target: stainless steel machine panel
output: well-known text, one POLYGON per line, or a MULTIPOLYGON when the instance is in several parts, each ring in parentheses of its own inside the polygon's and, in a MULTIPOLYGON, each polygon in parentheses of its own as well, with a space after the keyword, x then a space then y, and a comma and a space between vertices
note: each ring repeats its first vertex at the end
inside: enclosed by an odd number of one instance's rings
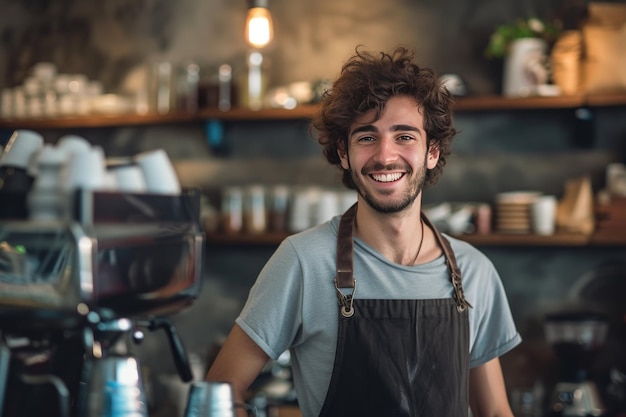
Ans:
POLYGON ((131 317, 172 314, 191 304, 200 293, 203 236, 199 221, 199 190, 186 190, 179 196, 78 191, 72 198, 73 211, 66 220, 46 222, 26 221, 0 221, 0 319, 4 328, 18 317, 21 325, 47 325, 51 323, 69 326, 86 311, 97 309, 107 309, 117 316, 131 317))

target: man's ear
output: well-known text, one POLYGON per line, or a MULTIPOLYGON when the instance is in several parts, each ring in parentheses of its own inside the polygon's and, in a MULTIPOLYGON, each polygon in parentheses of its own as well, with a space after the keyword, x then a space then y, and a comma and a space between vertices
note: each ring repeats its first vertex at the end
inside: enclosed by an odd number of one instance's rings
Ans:
POLYGON ((347 153, 343 148, 337 148, 337 153, 341 161, 341 165, 343 169, 348 170, 349 168, 349 163, 347 153))
POLYGON ((440 153, 439 147, 432 143, 429 146, 427 158, 427 168, 429 169, 433 169, 437 164, 439 159, 440 153))

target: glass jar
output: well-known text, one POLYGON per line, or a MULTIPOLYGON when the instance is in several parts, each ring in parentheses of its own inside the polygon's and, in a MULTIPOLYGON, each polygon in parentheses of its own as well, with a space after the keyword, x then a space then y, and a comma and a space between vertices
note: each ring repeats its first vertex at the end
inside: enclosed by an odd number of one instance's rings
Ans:
POLYGON ((265 190, 263 186, 259 185, 252 185, 247 188, 244 203, 244 227, 247 232, 252 234, 259 233, 263 233, 267 231, 267 212, 265 202, 265 190))
POLYGON ((236 186, 225 187, 222 191, 221 200, 221 221, 223 232, 229 234, 241 232, 243 227, 243 188, 236 186))

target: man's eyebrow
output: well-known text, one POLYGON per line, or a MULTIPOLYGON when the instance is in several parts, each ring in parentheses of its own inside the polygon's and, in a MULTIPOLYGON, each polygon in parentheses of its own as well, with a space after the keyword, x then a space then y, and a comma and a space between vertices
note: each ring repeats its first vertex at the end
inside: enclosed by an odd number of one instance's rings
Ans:
MULTIPOLYGON (((409 125, 400 124, 398 125, 392 125, 391 130, 395 132, 400 131, 410 131, 418 133, 421 137, 421 131, 417 127, 409 125)), ((350 132, 350 136, 353 136, 355 134, 363 132, 378 132, 378 128, 371 124, 366 124, 368 125, 363 125, 356 128, 350 132)))
POLYGON ((366 132, 378 132, 378 130, 376 126, 369 124, 365 125, 363 125, 356 128, 350 132, 350 136, 351 136, 357 133, 366 132))
POLYGON ((392 127, 392 131, 412 131, 417 133, 421 135, 421 132, 417 127, 409 125, 393 125, 392 127))

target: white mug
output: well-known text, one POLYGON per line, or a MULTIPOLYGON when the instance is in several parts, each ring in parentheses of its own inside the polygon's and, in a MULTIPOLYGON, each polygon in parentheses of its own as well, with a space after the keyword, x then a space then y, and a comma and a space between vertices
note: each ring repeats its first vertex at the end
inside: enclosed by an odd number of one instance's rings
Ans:
POLYGON ((177 195, 181 193, 181 187, 173 166, 166 152, 162 149, 157 149, 137 154, 134 158, 135 163, 141 168, 145 180, 147 191, 151 193, 177 195))
POLYGON ((544 195, 537 198, 534 203, 531 204, 531 215, 533 230, 536 234, 543 235, 552 235, 555 231, 557 204, 557 198, 552 195, 544 195))
POLYGON ((84 151, 79 151, 70 154, 66 169, 65 168, 64 185, 69 189, 77 188, 90 189, 103 189, 105 185, 105 159, 103 150, 99 147, 94 147, 84 151))
POLYGON ((81 152, 87 152, 91 147, 90 143, 82 137, 75 135, 66 135, 61 137, 57 143, 58 148, 65 151, 70 154, 81 152))
POLYGON ((146 181, 142 170, 139 166, 132 164, 127 165, 117 166, 109 169, 115 178, 117 190, 124 192, 139 193, 143 193, 147 191, 146 181))
POLYGON ((32 157, 43 148, 44 144, 43 138, 39 133, 29 130, 16 130, 10 138, 2 154, 0 154, 0 166, 9 166, 18 167, 26 169, 27 168, 32 157))

